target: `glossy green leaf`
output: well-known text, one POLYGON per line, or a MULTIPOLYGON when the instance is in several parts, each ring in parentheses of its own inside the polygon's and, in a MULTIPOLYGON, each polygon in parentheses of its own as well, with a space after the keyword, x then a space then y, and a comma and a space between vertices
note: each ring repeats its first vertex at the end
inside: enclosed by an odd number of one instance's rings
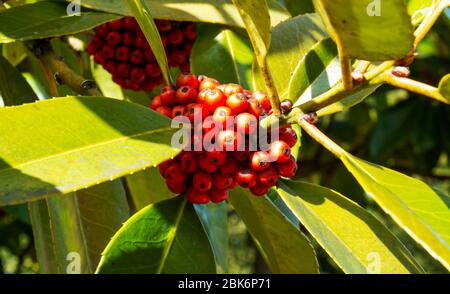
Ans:
POLYGON ((153 18, 155 17, 151 8, 152 6, 148 4, 143 0, 127 0, 128 7, 129 7, 133 15, 136 19, 150 46, 158 63, 161 70, 162 75, 167 85, 172 84, 174 81, 171 76, 169 69, 168 61, 162 41, 160 35, 153 18))
MULTIPOLYGON (((173 2, 167 2, 167 0, 146 0, 145 2, 151 9, 153 16, 158 19, 167 19, 181 21, 189 21, 215 23, 243 27, 243 23, 236 9, 233 5, 231 0, 180 0, 173 2)), ((83 6, 107 12, 125 15, 131 15, 131 11, 127 6, 123 4, 122 0, 84 0, 80 2, 83 6)), ((273 26, 290 17, 290 14, 275 0, 269 0, 269 4, 272 24, 273 26)))
POLYGON ((450 74, 447 74, 440 82, 439 87, 439 91, 442 96, 446 99, 450 101, 450 74))
POLYGON ((51 1, 40 1, 40 2, 13 7, 0 12, 0 43, 7 43, 19 40, 26 40, 46 38, 74 34, 89 30, 99 25, 121 17, 118 15, 92 11, 88 10, 83 10, 80 16, 73 15, 68 17, 67 12, 67 3, 51 1))
POLYGON ((113 99, 89 97, 67 97, 37 102, 25 105, 0 109, 0 192, 0 205, 20 203, 38 199, 46 195, 56 193, 66 193, 126 175, 160 163, 176 155, 180 151, 171 147, 171 138, 175 130, 170 127, 170 120, 147 108, 130 103, 113 99))
POLYGON ((400 59, 405 56, 413 50, 413 28, 411 24, 411 20, 408 14, 406 4, 404 0, 382 0, 378 1, 368 0, 336 0, 332 1, 314 0, 314 4, 316 9, 326 24, 331 36, 342 50, 340 53, 345 56, 372 61, 379 61, 395 59, 400 59))
POLYGON ((289 12, 294 16, 307 13, 313 13, 314 11, 314 7, 312 1, 313 0, 284 0, 285 5, 289 12))
POLYGON ((197 29, 198 35, 191 54, 191 64, 192 72, 196 74, 201 74, 215 78, 224 83, 236 83, 241 84, 246 90, 250 88, 252 62, 254 57, 250 42, 247 38, 229 29, 224 28, 220 26, 204 25, 198 25, 197 29))
POLYGON ((4 104, 7 106, 24 104, 25 103, 29 103, 37 100, 36 95, 32 89, 18 70, 13 67, 1 54, 0 56, 0 98, 2 98, 4 104))
POLYGON ((370 197, 374 199, 383 210, 388 214, 410 235, 428 251, 432 256, 438 260, 448 269, 450 269, 450 197, 418 180, 381 166, 364 161, 344 152, 341 159, 347 168, 355 177, 370 197))
POLYGON ((116 273, 138 273, 142 274, 159 273, 204 273, 215 273, 214 257, 206 235, 192 205, 186 203, 186 197, 178 197, 167 201, 148 206, 132 216, 116 234, 103 252, 103 256, 97 270, 99 274, 116 273))
POLYGON ((335 191, 308 183, 292 181, 283 181, 278 190, 281 198, 306 228, 339 266, 345 273, 423 273, 423 271, 403 244, 380 222, 368 212, 355 203, 335 191))
POLYGON ((126 181, 130 192, 130 195, 136 208, 139 210, 151 204, 153 204, 169 199, 176 197, 177 195, 171 192, 167 187, 166 181, 162 177, 159 172, 158 168, 153 167, 146 170, 126 177, 126 181))
POLYGON ((257 246, 269 267, 272 273, 287 273, 291 274, 310 273, 318 273, 318 265, 314 251, 308 239, 266 198, 258 198, 254 196, 248 191, 241 188, 237 188, 230 192, 230 201, 244 222, 255 241, 257 246))
POLYGON ((122 88, 112 80, 112 75, 101 66, 93 61, 93 58, 91 58, 91 69, 92 75, 94 79, 100 90, 105 97, 113 98, 121 100, 125 100, 124 94, 122 88))
POLYGON ((228 232, 228 206, 226 202, 222 202, 218 204, 212 203, 205 205, 193 205, 197 213, 210 242, 211 247, 213 251, 216 263, 217 273, 221 274, 225 274, 229 273, 228 264, 228 247, 229 243, 228 232))

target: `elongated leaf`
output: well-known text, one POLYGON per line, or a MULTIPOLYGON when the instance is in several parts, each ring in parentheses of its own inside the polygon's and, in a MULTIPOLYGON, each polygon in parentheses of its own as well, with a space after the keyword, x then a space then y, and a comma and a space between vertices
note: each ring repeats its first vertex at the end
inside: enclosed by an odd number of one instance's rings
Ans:
POLYGON ((225 202, 218 204, 210 203, 206 205, 193 205, 197 213, 210 242, 214 255, 217 269, 217 273, 225 274, 228 273, 228 244, 229 240, 228 235, 228 214, 227 210, 228 206, 225 202))
POLYGON ((243 36, 231 30, 219 26, 203 25, 198 25, 198 35, 191 54, 191 67, 194 74, 203 74, 207 76, 213 77, 219 80, 223 83, 236 83, 241 84, 244 88, 249 89, 250 87, 252 62, 254 57, 252 49, 249 40, 243 36))
POLYGON ((206 235, 192 205, 186 203, 185 197, 178 197, 173 199, 153 205, 148 206, 132 216, 116 234, 106 248, 96 273, 146 273, 215 273, 214 257, 206 235))
POLYGON ((443 78, 442 79, 439 85, 439 91, 440 93, 445 99, 450 100, 450 73, 443 78))
POLYGON ((318 273, 318 266, 314 250, 306 237, 268 200, 264 198, 257 198, 247 191, 240 188, 237 188, 230 193, 230 201, 246 225, 247 228, 256 242, 257 246, 267 263, 272 273, 318 273))
POLYGON ((278 191, 281 198, 319 243, 342 269, 345 273, 422 273, 423 271, 403 244, 380 222, 358 205, 335 191, 322 187, 302 182, 288 181, 283 181, 278 191))
POLYGON ((347 153, 341 159, 349 170, 355 177, 364 189, 380 206, 383 210, 387 213, 434 257, 450 270, 450 197, 432 188, 420 181, 397 172, 359 159, 347 153))
POLYGON ((92 11, 84 9, 79 16, 74 15, 70 16, 67 15, 67 3, 51 1, 40 1, 40 2, 13 7, 0 12, 0 43, 7 43, 19 40, 26 40, 46 38, 74 34, 89 30, 99 25, 121 17, 121 16, 113 14, 92 11))
POLYGON ((19 203, 37 199, 45 195, 56 193, 66 193, 126 175, 160 163, 176 155, 180 151, 171 147, 171 137, 175 130, 170 128, 170 121, 157 113, 143 107, 130 103, 113 99, 88 97, 67 97, 33 103, 21 106, 0 109, 0 192, 0 205, 19 203))
POLYGON ((410 17, 407 11, 405 0, 382 0, 378 1, 368 0, 337 0, 333 1, 313 0, 316 9, 324 21, 332 37, 342 50, 342 55, 365 60, 376 61, 399 59, 405 56, 413 50, 413 30, 410 17))
POLYGON ((35 93, 18 70, 13 67, 1 54, 0 57, 0 96, 6 106, 17 105, 25 103, 29 103, 37 100, 35 93))
POLYGON ((91 63, 91 70, 93 77, 102 93, 106 97, 113 98, 121 100, 125 100, 124 94, 122 88, 112 80, 112 75, 107 71, 100 65, 97 63, 95 63, 92 58, 91 63))
POLYGON ((155 16, 150 8, 151 6, 146 4, 145 0, 127 0, 127 3, 133 15, 136 19, 150 46, 158 63, 162 73, 167 85, 169 85, 175 81, 171 78, 166 54, 158 29, 153 19, 155 16))
MULTIPOLYGON (((166 0, 145 0, 146 4, 151 8, 152 14, 156 19, 168 19, 180 21, 188 21, 201 22, 216 23, 234 26, 244 26, 239 14, 233 5, 231 0, 181 0, 169 2, 166 0)), ((80 2, 84 6, 107 12, 125 15, 131 15, 131 11, 127 6, 123 4, 122 0, 84 0, 80 2)), ((273 26, 290 17, 290 14, 275 0, 269 0, 269 4, 272 24, 273 26)))

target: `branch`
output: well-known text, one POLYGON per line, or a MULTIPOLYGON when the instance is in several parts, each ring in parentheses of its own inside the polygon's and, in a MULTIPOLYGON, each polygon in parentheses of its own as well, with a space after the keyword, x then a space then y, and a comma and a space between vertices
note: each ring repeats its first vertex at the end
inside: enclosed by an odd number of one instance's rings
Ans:
POLYGON ((341 53, 339 53, 339 57, 342 75, 342 83, 345 90, 349 90, 353 88, 353 81, 352 70, 351 59, 347 56, 341 55, 341 53))
POLYGON ((411 92, 419 94, 436 100, 450 105, 450 101, 441 95, 438 89, 434 87, 427 84, 423 83, 407 78, 402 77, 398 77, 392 74, 388 74, 386 78, 386 82, 391 85, 400 88, 407 90, 411 92))
POLYGON ((273 79, 268 67, 267 61, 267 57, 264 57, 262 61, 258 62, 261 72, 270 100, 274 116, 280 116, 281 112, 280 100, 278 94, 276 87, 275 87, 273 79))
POLYGON ((61 57, 57 56, 53 50, 48 40, 37 40, 27 44, 29 48, 33 53, 52 74, 54 80, 59 84, 64 84, 70 87, 74 91, 82 95, 93 96, 102 96, 94 81, 86 79, 76 73, 65 64, 61 57))

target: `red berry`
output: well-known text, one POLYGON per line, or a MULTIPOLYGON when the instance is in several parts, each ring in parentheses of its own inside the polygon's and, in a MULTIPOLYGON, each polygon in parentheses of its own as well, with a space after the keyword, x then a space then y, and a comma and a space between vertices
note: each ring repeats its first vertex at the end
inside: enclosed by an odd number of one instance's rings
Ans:
POLYGON ((123 19, 123 25, 126 30, 131 31, 135 31, 138 27, 138 25, 135 19, 131 17, 128 17, 123 19))
POLYGON ((280 128, 279 138, 281 142, 282 141, 283 141, 291 148, 295 146, 298 140, 298 138, 296 132, 291 128, 285 127, 287 128, 280 128))
POLYGON ((160 83, 161 82, 157 82, 151 79, 147 79, 141 84, 142 90, 144 90, 146 92, 152 92, 160 83))
POLYGON ((199 85, 198 77, 192 74, 180 74, 177 79, 176 82, 178 87, 187 86, 193 87, 193 88, 197 89, 199 85))
POLYGON ((107 59, 101 51, 100 51, 96 53, 94 57, 94 61, 97 63, 102 65, 106 63, 107 59))
POLYGON ((130 77, 132 81, 139 83, 140 83, 145 80, 145 74, 144 70, 138 67, 134 67, 131 71, 130 77))
POLYGON ((203 104, 196 103, 192 103, 187 105, 187 110, 186 112, 187 116, 192 123, 193 121, 194 123, 196 116, 199 121, 202 121, 210 115, 210 112, 207 106, 203 104))
POLYGON ((204 192, 208 191, 212 188, 213 184, 213 177, 208 173, 204 171, 198 171, 194 173, 192 180, 192 184, 195 189, 199 191, 204 192))
POLYGON ((158 31, 162 32, 166 32, 171 30, 172 26, 171 21, 167 20, 155 20, 155 23, 158 29, 158 31))
POLYGON ((217 145, 220 150, 231 151, 235 151, 241 143, 243 139, 242 138, 241 134, 238 133, 231 130, 222 130, 224 131, 220 131, 217 137, 217 142, 216 140, 217 145))
POLYGON ((205 99, 204 103, 209 107, 211 111, 215 111, 215 109, 221 106, 225 106, 226 104, 226 97, 220 90, 216 89, 208 89, 204 95, 205 95, 205 99))
POLYGON ((130 58, 131 62, 134 64, 139 64, 143 63, 144 59, 144 58, 143 54, 141 50, 135 50, 131 53, 130 58))
POLYGON ((230 185, 228 189, 230 190, 235 188, 238 184, 237 180, 234 176, 232 184, 230 185))
POLYGON ((256 172, 251 169, 247 166, 240 167, 236 174, 236 179, 239 185, 244 188, 251 188, 255 186, 257 182, 257 176, 256 172))
MULTIPOLYGON (((179 67, 182 72, 189 72, 191 71, 190 62, 188 61, 186 61, 180 65, 179 66, 179 67)), ((188 57, 190 54, 185 52, 185 53, 188 57)))
POLYGON ((276 163, 276 167, 280 176, 288 178, 290 178, 294 177, 298 169, 298 166, 296 161, 294 157, 291 155, 290 159, 287 162, 283 163, 276 163))
POLYGON ((102 52, 105 57, 109 59, 109 58, 113 58, 115 54, 115 52, 114 48, 108 45, 104 45, 102 49, 102 52))
POLYGON ((177 184, 169 182, 167 182, 167 187, 168 185, 169 190, 175 194, 180 194, 186 191, 187 187, 186 184, 177 184))
POLYGON ((273 162, 283 163, 288 161, 290 159, 291 151, 289 145, 282 141, 275 141, 270 145, 269 154, 270 152, 270 157, 273 162))
POLYGON ((113 75, 115 75, 117 72, 117 63, 113 61, 108 61, 104 66, 105 70, 106 70, 113 75))
POLYGON ((151 62, 156 61, 156 59, 153 52, 150 47, 145 47, 144 50, 144 56, 145 60, 151 62))
POLYGON ((221 89, 226 96, 229 97, 234 94, 243 93, 243 87, 237 84, 229 83, 230 84, 225 84, 220 86, 221 89))
POLYGON ((96 28, 95 30, 96 32, 99 36, 106 37, 106 36, 110 31, 110 27, 108 23, 101 25, 96 28))
POLYGON ((122 19, 117 19, 119 20, 115 20, 109 23, 111 29, 116 30, 120 30, 122 28, 123 22, 122 24, 122 19))
POLYGON ((125 80, 125 83, 124 88, 129 89, 131 89, 135 91, 139 91, 140 89, 139 83, 135 82, 131 80, 125 80))
POLYGON ((139 35, 137 36, 136 36, 134 44, 136 48, 141 49, 145 49, 148 45, 147 41, 143 35, 139 35))
POLYGON ((266 186, 259 182, 249 190, 256 196, 263 196, 269 192, 270 188, 266 186))
POLYGON ((121 46, 116 49, 115 56, 118 61, 128 61, 130 54, 130 50, 128 46, 121 46))
POLYGON ((233 153, 235 159, 240 162, 243 162, 248 160, 252 153, 249 151, 237 151, 233 153))
POLYGON ((164 178, 169 182, 175 184, 183 184, 187 181, 188 177, 188 174, 184 171, 182 169, 180 163, 176 162, 167 168, 164 174, 164 178))
POLYGON ((220 85, 219 81, 216 80, 211 78, 205 77, 203 75, 203 78, 200 83, 199 87, 199 91, 202 91, 206 89, 215 89, 220 85))
POLYGON ((186 196, 188 201, 193 204, 206 204, 210 202, 209 197, 207 193, 205 192, 201 192, 193 188, 190 188, 187 192, 186 196))
POLYGON ((174 162, 175 164, 175 160, 168 160, 162 163, 158 166, 159 168, 159 172, 160 170, 161 175, 165 175, 164 174, 168 167, 170 167, 174 162))
POLYGON ((195 155, 191 152, 183 152, 180 157, 180 162, 182 169, 186 172, 190 173, 194 173, 197 169, 198 168, 197 159, 195 155))
POLYGON ((172 118, 172 109, 170 107, 164 106, 158 106, 160 107, 156 108, 156 111, 167 117, 172 118))
POLYGON ((258 178, 261 183, 266 186, 271 187, 275 185, 278 181, 278 173, 276 168, 272 166, 269 167, 269 168, 265 170, 258 173, 258 178))
POLYGON ((229 96, 226 101, 226 105, 235 113, 238 114, 243 112, 247 110, 248 106, 248 102, 246 97, 241 93, 237 93, 229 96))
POLYGON ((213 184, 214 188, 219 189, 228 189, 229 187, 233 182, 233 176, 220 173, 220 172, 213 174, 213 184))
POLYGON ((242 113, 238 115, 237 115, 235 119, 235 122, 237 131, 247 135, 249 134, 253 134, 257 129, 258 122, 255 116, 251 114, 247 113, 242 113))
POLYGON ((194 40, 196 37, 196 32, 195 25, 194 23, 190 23, 186 25, 186 26, 183 30, 184 36, 190 40, 194 40))
POLYGON ((226 161, 227 159, 227 152, 225 151, 217 151, 213 150, 206 153, 206 158, 211 161, 216 165, 219 166, 223 165, 226 161))
POLYGON ((148 76, 152 78, 155 78, 161 75, 161 71, 159 65, 154 63, 147 63, 145 67, 145 71, 148 76))
POLYGON ((199 166, 201 170, 202 170, 209 173, 213 173, 217 171, 218 169, 217 165, 216 165, 211 161, 207 159, 206 154, 202 154, 199 158, 198 163, 199 166))
POLYGON ((183 32, 179 29, 174 29, 176 30, 172 30, 169 34, 168 37, 170 44, 176 46, 182 43, 184 39, 184 37, 183 32))
POLYGON ((112 31, 108 33, 106 39, 108 44, 109 44, 114 47, 118 45, 121 41, 122 38, 120 33, 119 33, 115 31, 112 31))
POLYGON ((167 37, 166 34, 164 34, 164 33, 160 35, 163 46, 166 47, 168 46, 169 42, 167 37))
POLYGON ((271 110, 271 106, 270 99, 268 95, 262 92, 258 91, 257 91, 253 93, 253 98, 257 100, 265 111, 269 112, 271 110))
POLYGON ((224 128, 226 128, 230 126, 234 120, 232 110, 228 107, 224 106, 220 106, 214 111, 213 118, 214 122, 215 122, 220 125, 224 128))
POLYGON ((176 93, 176 97, 177 103, 181 104, 185 104, 194 103, 196 100, 197 96, 197 92, 195 88, 187 85, 179 88, 176 93))
POLYGON ((173 88, 172 86, 166 86, 161 89, 160 94, 161 100, 164 105, 171 107, 176 105, 176 92, 173 88))
POLYGON ((162 102, 160 97, 159 95, 154 97, 151 103, 151 107, 154 111, 155 110, 160 106, 162 106, 162 102))
POLYGON ((181 50, 179 49, 174 49, 169 52, 168 59, 169 65, 174 67, 186 62, 187 58, 186 54, 181 50))
POLYGON ((238 169, 239 167, 239 163, 234 157, 230 156, 229 155, 226 161, 220 168, 221 173, 225 175, 234 175, 238 169))
POLYGON ((112 77, 112 80, 117 84, 121 86, 124 86, 125 84, 125 79, 124 79, 118 75, 114 74, 112 77))
POLYGON ((191 43, 185 43, 183 46, 183 51, 186 55, 190 56, 193 48, 193 44, 191 43))
POLYGON ((254 152, 250 157, 250 163, 253 170, 258 171, 262 171, 270 167, 271 163, 271 159, 269 153, 268 153, 264 151, 257 151, 259 152, 254 152))
POLYGON ((209 199, 214 203, 219 203, 224 201, 228 199, 228 190, 222 189, 213 189, 207 194, 209 195, 209 199))
POLYGON ((172 110, 172 117, 174 118, 180 116, 186 116, 187 108, 186 106, 182 105, 177 105, 179 106, 175 106, 172 110))
POLYGON ((120 77, 127 78, 129 77, 130 73, 130 65, 127 63, 120 63, 117 68, 117 73, 120 77))
POLYGON ((261 117, 263 115, 264 111, 264 110, 257 100, 252 98, 248 99, 248 105, 247 112, 253 115, 257 118, 261 117))

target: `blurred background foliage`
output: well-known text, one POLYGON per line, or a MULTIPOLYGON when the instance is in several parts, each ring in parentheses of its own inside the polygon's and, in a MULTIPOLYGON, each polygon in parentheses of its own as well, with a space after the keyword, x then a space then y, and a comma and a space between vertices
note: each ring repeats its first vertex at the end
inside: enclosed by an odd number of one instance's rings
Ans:
MULTIPOLYGON (((319 125, 322 130, 348 151, 357 156, 421 179, 434 186, 450 193, 450 106, 437 103, 426 98, 387 86, 383 86, 365 101, 348 111, 320 119, 319 125)), ((446 273, 447 271, 408 236, 374 203, 365 194, 358 184, 337 159, 305 135, 301 150, 301 178, 337 190, 369 210, 389 227, 406 245, 424 268, 433 273, 446 273)), ((0 208, 0 273, 39 273, 39 266, 36 261, 31 228, 26 205, 4 208, 0 208)), ((447 14, 442 17, 418 49, 419 54, 415 63, 411 66, 412 78, 437 86, 441 77, 448 73, 450 68, 450 12, 447 8, 447 14)), ((238 215, 230 209, 229 214, 229 253, 230 273, 267 273, 268 269, 238 215)), ((46 96, 38 86, 45 81, 32 57, 23 62, 26 52, 16 44, 3 46, 3 54, 17 54, 17 65, 26 75, 37 93, 46 96)), ((72 68, 82 74, 89 76, 88 57, 77 54, 60 40, 54 40, 54 46, 72 68)), ((281 0, 293 16, 314 11, 310 0, 281 0)), ((339 269, 321 248, 316 245, 322 273, 342 273, 339 269)), ((150 98, 146 95, 135 95, 131 94, 132 98, 141 101, 150 98)), ((69 88, 60 89, 61 94, 72 94, 69 88)))

